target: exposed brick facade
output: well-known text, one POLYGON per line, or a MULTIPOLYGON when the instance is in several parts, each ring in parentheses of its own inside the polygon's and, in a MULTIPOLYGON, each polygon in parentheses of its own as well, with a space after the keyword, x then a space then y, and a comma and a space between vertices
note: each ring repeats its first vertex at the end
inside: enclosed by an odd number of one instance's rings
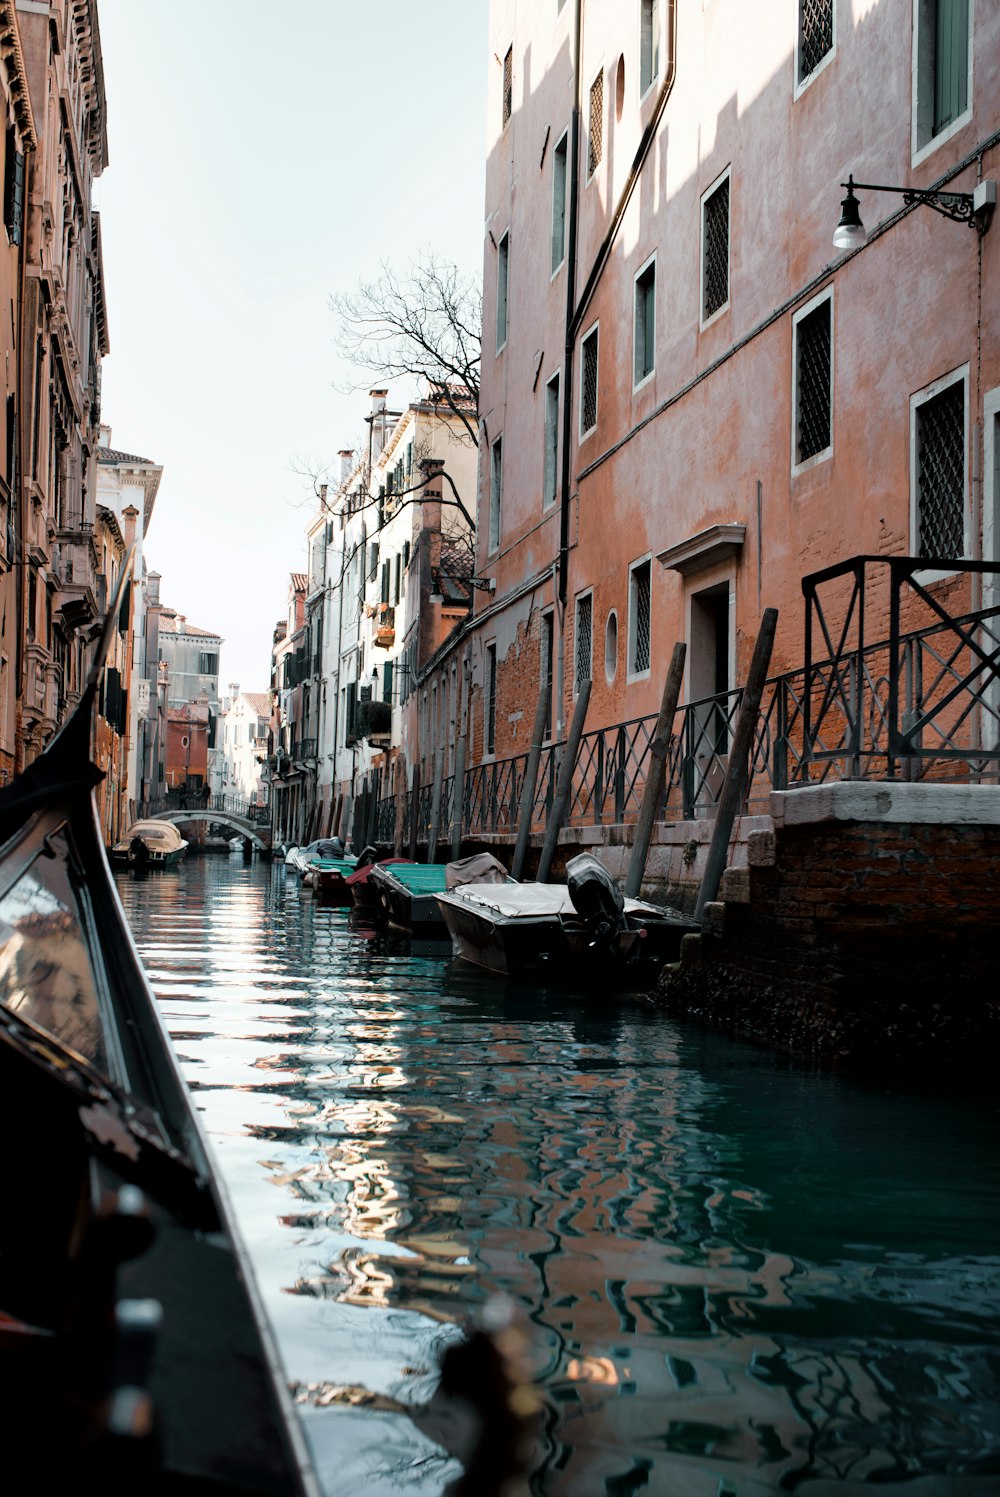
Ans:
POLYGON ((727 874, 719 903, 707 907, 704 936, 685 944, 681 965, 665 973, 661 989, 669 1004, 749 1034, 773 1046, 834 1063, 888 1065, 995 1060, 1000 1036, 1000 984, 997 980, 996 890, 1000 885, 1000 825, 839 822, 785 827, 750 837, 747 870, 738 877, 727 874))

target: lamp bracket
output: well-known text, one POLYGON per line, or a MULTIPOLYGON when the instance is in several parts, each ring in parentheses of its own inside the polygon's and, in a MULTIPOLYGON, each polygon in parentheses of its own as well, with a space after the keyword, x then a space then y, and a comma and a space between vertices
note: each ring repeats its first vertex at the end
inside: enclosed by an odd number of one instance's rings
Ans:
POLYGON ((991 220, 996 198, 996 185, 993 181, 980 183, 974 193, 912 188, 857 182, 851 177, 842 186, 850 191, 857 190, 885 192, 901 196, 907 207, 923 204, 951 220, 969 224, 981 235, 985 233, 991 220))

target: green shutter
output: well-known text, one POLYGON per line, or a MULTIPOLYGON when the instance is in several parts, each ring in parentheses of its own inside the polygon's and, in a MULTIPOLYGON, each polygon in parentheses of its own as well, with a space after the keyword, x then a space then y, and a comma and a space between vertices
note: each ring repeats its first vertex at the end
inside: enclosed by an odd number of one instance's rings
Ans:
POLYGON ((938 134, 966 110, 968 102, 968 69, 969 19, 968 0, 936 0, 934 51, 934 114, 933 135, 938 134))

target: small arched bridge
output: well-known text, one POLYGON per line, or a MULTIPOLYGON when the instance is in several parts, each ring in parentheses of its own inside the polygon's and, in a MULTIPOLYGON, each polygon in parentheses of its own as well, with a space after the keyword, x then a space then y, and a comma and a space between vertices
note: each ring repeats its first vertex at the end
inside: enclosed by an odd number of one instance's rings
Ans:
POLYGON ((240 797, 221 795, 207 795, 203 790, 170 791, 166 796, 140 802, 137 808, 137 819, 159 819, 175 823, 196 822, 214 823, 232 829, 233 833, 248 839, 261 851, 269 851, 271 847, 270 807, 247 801, 240 797))

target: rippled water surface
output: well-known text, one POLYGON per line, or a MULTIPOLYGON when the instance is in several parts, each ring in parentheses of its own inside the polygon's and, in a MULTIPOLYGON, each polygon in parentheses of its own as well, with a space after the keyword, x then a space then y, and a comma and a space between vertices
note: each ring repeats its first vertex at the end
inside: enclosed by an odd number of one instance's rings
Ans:
POLYGON ((388 1401, 419 1404, 435 1385, 437 1361, 459 1323, 498 1290, 514 1299, 532 1328, 534 1368, 547 1408, 531 1490, 546 1494, 827 1492, 831 1483, 916 1483, 914 1493, 1000 1491, 1000 1160, 995 1099, 977 1091, 915 1089, 814 1076, 752 1048, 666 1019, 634 999, 603 1006, 583 995, 514 988, 440 956, 352 930, 345 912, 319 910, 282 869, 206 857, 147 879, 123 875, 118 887, 230 1189, 329 1494, 439 1493, 457 1468, 388 1401))

